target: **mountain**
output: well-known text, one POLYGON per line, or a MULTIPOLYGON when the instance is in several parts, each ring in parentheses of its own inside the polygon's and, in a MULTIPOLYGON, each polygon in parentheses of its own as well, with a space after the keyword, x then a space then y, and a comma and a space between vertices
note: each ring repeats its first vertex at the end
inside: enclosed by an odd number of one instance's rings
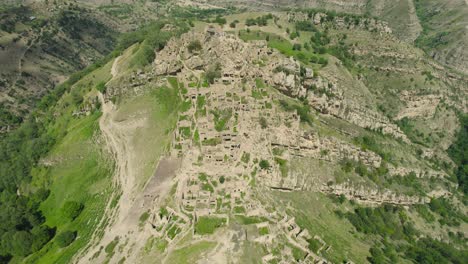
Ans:
MULTIPOLYGON (((433 37, 443 31, 445 20, 437 14, 422 19, 421 10, 441 8, 436 2, 389 1, 265 1, 250 3, 239 1, 178 2, 94 3, 80 1, 69 8, 84 8, 93 14, 106 14, 92 20, 109 27, 109 35, 96 34, 112 40, 113 52, 102 52, 101 59, 50 90, 15 129, 4 134, 0 141, 0 189, 2 193, 0 256, 4 263, 375 263, 463 263, 468 256, 466 245, 467 139, 468 78, 460 67, 462 59, 448 61, 446 51, 464 52, 456 46, 464 44, 454 23, 446 23, 455 30, 445 35, 447 44, 430 46, 433 37), (111 27, 111 21, 120 21, 122 25, 111 27), (396 15, 403 15, 399 21, 390 21, 396 15)), ((95 27, 85 27, 87 33, 95 27)))

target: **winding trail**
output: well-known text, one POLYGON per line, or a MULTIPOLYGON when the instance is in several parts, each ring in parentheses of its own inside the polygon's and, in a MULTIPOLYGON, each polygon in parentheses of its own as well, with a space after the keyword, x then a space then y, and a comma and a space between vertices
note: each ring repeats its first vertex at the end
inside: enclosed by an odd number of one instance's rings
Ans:
MULTIPOLYGON (((104 215, 90 242, 81 254, 78 254, 75 263, 88 263, 92 260, 94 253, 98 251, 101 246, 106 246, 116 237, 122 235, 128 224, 125 220, 129 213, 135 195, 133 195, 134 184, 133 165, 132 161, 135 160, 132 153, 129 149, 131 145, 131 138, 128 132, 128 127, 120 124, 114 120, 117 108, 111 101, 106 101, 103 94, 99 91, 98 96, 101 103, 102 116, 99 121, 100 128, 105 144, 115 163, 115 169, 113 179, 113 186, 114 190, 120 190, 114 192, 105 209, 104 215), (117 199, 119 200, 117 207, 112 207, 112 200, 117 199), (104 231, 104 235, 99 238, 99 231, 104 231), (107 220, 111 220, 106 227, 107 220)), ((120 57, 115 59, 111 70, 112 78, 107 84, 113 80, 118 74, 118 64, 120 57)), ((95 262, 101 262, 98 258, 95 262)))
MULTIPOLYGON (((105 144, 115 163, 115 168, 112 181, 114 192, 106 206, 104 214, 89 243, 74 259, 72 263, 117 263, 125 257, 127 263, 136 263, 139 256, 138 252, 144 247, 147 240, 152 234, 147 225, 141 227, 139 219, 142 213, 150 211, 157 207, 160 202, 160 197, 165 197, 169 192, 173 183, 173 176, 179 165, 179 160, 164 158, 159 160, 156 171, 146 184, 143 190, 138 185, 138 170, 141 165, 138 154, 134 146, 134 140, 137 135, 137 130, 145 127, 145 119, 119 120, 117 106, 110 101, 106 101, 105 96, 99 92, 98 97, 101 104, 102 115, 99 122, 102 137, 105 144), (102 250, 118 237, 119 244, 111 258, 102 250), (117 206, 113 205, 114 200, 118 200, 117 206)), ((120 56, 114 60, 111 70, 112 78, 106 85, 110 83, 119 76, 119 62, 123 57, 120 56)))

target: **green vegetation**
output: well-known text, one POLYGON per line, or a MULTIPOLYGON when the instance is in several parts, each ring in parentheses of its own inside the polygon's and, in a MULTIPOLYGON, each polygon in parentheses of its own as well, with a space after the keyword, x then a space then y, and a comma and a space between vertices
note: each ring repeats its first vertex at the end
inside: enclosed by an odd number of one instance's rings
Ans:
POLYGON ((183 22, 165 21, 159 21, 157 22, 153 22, 147 25, 140 27, 138 30, 124 34, 120 37, 119 42, 116 48, 113 52, 113 54, 118 54, 129 47, 136 43, 139 43, 138 49, 132 56, 130 63, 130 68, 142 67, 153 61, 155 56, 154 52, 162 49, 170 38, 181 34, 189 30, 188 25, 183 22), (169 23, 174 26, 174 30, 166 31, 160 30, 169 23))
POLYGON ((267 169, 271 168, 270 167, 270 165, 268 161, 266 160, 261 160, 259 163, 260 168, 264 170, 267 169))
POLYGON ((112 16, 116 17, 120 19, 125 19, 129 17, 129 16, 133 11, 133 6, 129 4, 111 4, 109 5, 102 5, 98 7, 98 9, 112 16))
POLYGON ((268 221, 265 217, 250 216, 240 215, 236 215, 235 218, 236 221, 243 225, 248 225, 260 223, 268 221))
POLYGON ((434 22, 438 20, 446 19, 449 14, 454 17, 449 18, 451 21, 461 14, 457 14, 457 12, 448 8, 447 11, 441 10, 437 1, 426 1, 416 0, 415 3, 416 13, 420 21, 423 30, 415 41, 416 46, 420 47, 428 53, 432 50, 442 48, 453 42, 452 38, 458 34, 460 29, 459 28, 451 26, 449 22, 445 27, 440 27, 441 23, 434 22))
POLYGON ((179 234, 181 230, 177 225, 173 225, 167 232, 167 234, 170 239, 174 239, 175 238, 177 234, 179 234))
POLYGON ((141 216, 140 214, 139 221, 141 227, 146 221, 149 217, 150 216, 149 212, 144 212, 144 214, 143 212, 141 216))
POLYGON ((193 263, 193 260, 199 258, 201 254, 205 252, 210 250, 216 246, 216 242, 201 241, 196 243, 183 247, 172 252, 171 253, 168 257, 167 262, 169 263, 188 264, 193 263))
POLYGON ((92 225, 84 223, 92 214, 94 220, 100 217, 109 193, 105 191, 108 187, 106 178, 110 173, 110 166, 103 161, 97 147, 87 143, 95 134, 97 121, 100 115, 98 109, 88 117, 77 120, 72 119, 69 111, 82 102, 84 91, 90 87, 94 87, 101 92, 105 92, 105 84, 108 80, 110 67, 109 61, 131 44, 148 38, 147 33, 133 32, 128 35, 139 36, 134 38, 127 35, 122 38, 115 52, 82 71, 72 75, 67 81, 58 86, 41 100, 32 120, 27 120, 14 132, 1 140, 2 183, 10 186, 0 186, 4 197, 7 190, 14 199, 13 206, 7 202, 1 204, 21 210, 21 216, 11 213, 13 227, 9 227, 7 220, 4 225, 9 231, 9 235, 1 237, 8 239, 15 236, 16 229, 19 233, 16 240, 21 242, 21 249, 17 250, 15 245, 5 245, 0 254, 8 258, 12 256, 23 256, 38 250, 53 237, 54 231, 46 226, 56 226, 60 230, 66 229, 70 221, 74 221, 73 227, 80 235, 74 243, 61 252, 60 256, 55 254, 57 248, 50 246, 27 260, 35 262, 42 258, 50 262, 61 261, 65 262, 82 246, 86 243, 99 221, 93 221, 92 225), (65 157, 67 161, 49 168, 38 166, 37 161, 52 149, 54 155, 65 157), (19 186, 26 186, 33 178, 36 187, 30 188, 19 198, 16 193, 19 186), (56 104, 63 115, 52 119, 56 104), (22 225, 16 225, 23 216, 25 220, 22 225), (76 156, 86 157, 77 162, 76 156), (15 176, 17 180, 8 180, 15 176), (34 217, 27 216, 32 213, 34 217), (67 186, 65 192, 63 186, 67 186))
POLYGON ((248 18, 245 23, 246 26, 252 26, 256 25, 261 26, 265 26, 268 24, 268 20, 271 19, 273 19, 273 15, 272 14, 268 14, 266 15, 260 16, 256 18, 248 18))
POLYGON ((225 177, 224 176, 220 176, 219 181, 222 185, 225 181, 225 177))
POLYGON ((196 114, 200 116, 205 116, 206 114, 206 107, 205 109, 206 100, 205 96, 198 96, 196 102, 196 114))
POLYGON ((301 122, 304 122, 310 125, 314 124, 313 123, 313 118, 310 112, 310 107, 306 104, 300 104, 295 102, 291 102, 286 100, 280 99, 282 100, 279 100, 280 105, 284 110, 288 111, 292 111, 296 110, 298 114, 300 117, 301 122))
MULTIPOLYGON (((385 206, 376 208, 363 208, 359 207, 355 209, 354 213, 348 212, 345 215, 358 231, 367 234, 373 234, 378 235, 384 238, 382 250, 377 243, 370 249, 371 257, 371 261, 375 263, 383 263, 388 261, 395 262, 400 257, 408 259, 420 263, 463 263, 468 255, 468 251, 464 250, 459 250, 446 243, 437 241, 431 238, 414 239, 419 236, 419 232, 408 219, 407 215, 402 208, 386 205, 385 206)), ((445 211, 446 204, 436 203, 431 202, 431 209, 445 211)))
POLYGON ((368 255, 368 251, 369 247, 364 240, 354 234, 354 229, 347 219, 339 217, 334 211, 337 210, 337 204, 324 195, 315 193, 305 192, 278 192, 273 193, 276 202, 275 207, 285 206, 288 205, 290 209, 288 215, 295 217, 296 223, 302 228, 307 230, 311 236, 318 235, 325 241, 327 245, 331 246, 330 250, 326 252, 322 252, 323 256, 335 263, 342 263, 346 260, 352 260, 357 263, 365 263, 368 255))
POLYGON ((438 222, 442 225, 455 226, 460 226, 460 220, 468 224, 468 216, 465 215, 450 203, 448 199, 440 197, 442 198, 431 199, 430 204, 429 202, 429 207, 433 212, 438 214, 441 217, 438 222))
POLYGON ((275 161, 279 166, 282 177, 287 177, 289 169, 288 170, 287 160, 279 158, 280 157, 275 157, 275 161))
POLYGON ((106 88, 105 82, 100 82, 96 85, 96 89, 100 92, 104 94, 106 93, 107 86, 106 88))
POLYGON ((385 147, 384 149, 377 141, 374 137, 370 136, 360 136, 362 137, 358 137, 354 138, 354 143, 358 145, 364 150, 369 150, 374 152, 378 154, 383 160, 388 162, 392 162, 392 155, 389 153, 384 151, 385 147))
POLYGON ((266 235, 269 234, 269 230, 268 227, 260 227, 258 231, 260 236, 266 235))
POLYGON ((216 109, 211 111, 214 117, 215 129, 219 132, 225 130, 228 122, 232 116, 232 111, 231 109, 227 109, 219 110, 216 109))
POLYGON ((435 240, 431 238, 423 238, 418 240, 406 249, 405 256, 409 259, 417 263, 465 263, 468 256, 468 250, 459 250, 450 245, 446 243, 435 240))
POLYGON ((308 244, 308 248, 313 252, 317 253, 320 248, 322 245, 317 239, 313 238, 307 240, 308 244))
POLYGON ((246 212, 245 208, 242 206, 235 206, 233 209, 234 213, 237 214, 245 214, 246 212))
POLYGON ((112 241, 108 243, 104 249, 105 252, 109 255, 113 255, 114 253, 115 248, 119 242, 119 238, 117 237, 115 237, 112 241))
POLYGON ((278 35, 270 33, 266 33, 261 31, 252 31, 240 30, 239 33, 239 37, 245 41, 254 40, 266 40, 268 44, 268 47, 273 48, 277 50, 283 54, 287 56, 292 56, 300 61, 305 64, 317 64, 326 65, 328 62, 326 58, 322 55, 326 52, 318 53, 319 49, 315 50, 311 49, 308 50, 304 49, 299 50, 297 45, 295 46, 289 41, 282 37, 278 35))
POLYGON ((203 216, 201 217, 199 217, 199 218, 195 224, 195 233, 198 234, 202 235, 209 234, 213 234, 216 229, 224 225, 226 221, 226 219, 222 218, 203 216))
POLYGON ((260 117, 259 122, 262 129, 264 129, 268 127, 268 123, 265 117, 261 116, 263 117, 260 117))
MULTIPOLYGON (((10 240, 18 235, 17 241, 25 241, 19 244, 4 243, 0 254, 8 259, 14 256, 24 256, 37 251, 53 237, 54 232, 47 230, 47 226, 57 226, 48 220, 49 211, 43 209, 39 210, 45 200, 54 199, 49 196, 54 193, 50 185, 45 183, 46 179, 62 179, 68 175, 66 171, 63 177, 51 177, 52 171, 38 165, 38 161, 61 142, 67 142, 63 138, 75 136, 76 144, 82 143, 96 131, 92 124, 100 116, 98 111, 87 117, 80 120, 75 120, 68 114, 55 118, 53 116, 54 107, 63 95, 66 104, 60 112, 67 113, 76 106, 72 93, 64 94, 72 89, 72 85, 91 72, 100 73, 101 61, 72 76, 69 80, 58 86, 49 94, 42 98, 33 117, 26 119, 18 129, 1 138, 0 147, 0 189, 4 198, 1 204, 1 211, 9 212, 3 223, 3 227, 0 231, 1 239, 10 240), (32 188, 24 192, 20 188, 30 185, 33 179, 39 182, 38 187, 32 188), (77 126, 73 132, 68 129, 72 126, 77 126), (23 192, 21 196, 17 196, 17 191, 23 192), (21 248, 15 248, 21 244, 21 248)), ((54 207, 54 215, 61 215, 60 210, 65 200, 63 196, 61 202, 54 207)), ((99 160, 98 155, 88 155, 95 163, 99 160)), ((102 176, 95 178, 98 180, 108 174, 105 170, 100 172, 102 176)), ((82 166, 81 171, 86 172, 87 166, 82 166)), ((97 74, 95 79, 99 80, 103 76, 97 74)), ((74 96, 81 92, 73 91, 74 96)), ((86 152, 90 149, 81 148, 86 152)), ((81 199, 75 199, 79 204, 81 199)), ((71 214, 72 218, 79 216, 71 214)), ((69 150, 73 151, 71 145, 69 150)), ((75 147, 75 156, 77 152, 75 147)), ((69 221, 65 219, 61 221, 69 221)))
POLYGON ((221 64, 219 63, 217 63, 209 67, 205 73, 205 77, 208 82, 208 83, 213 84, 215 80, 221 77, 221 64))
POLYGON ((192 53, 195 51, 198 51, 202 49, 202 46, 200 41, 198 40, 194 40, 192 41, 191 41, 187 47, 189 52, 192 53))
POLYGON ((202 141, 202 145, 207 146, 215 146, 219 144, 221 144, 221 139, 219 138, 209 138, 211 139, 207 139, 202 141))
POLYGON ((61 232, 55 239, 56 242, 59 247, 62 248, 66 247, 72 243, 75 240, 76 236, 76 232, 68 231, 63 231, 65 232, 61 232))
POLYGON ((305 258, 306 254, 307 253, 298 248, 293 245, 290 245, 291 249, 292 247, 292 252, 293 258, 297 261, 295 262, 299 262, 305 258))
POLYGON ((64 216, 65 217, 71 220, 73 220, 77 217, 78 217, 81 212, 84 208, 83 204, 73 201, 66 201, 62 208, 62 212, 64 216))
POLYGON ((219 15, 214 18, 216 19, 211 20, 212 23, 216 23, 221 26, 226 24, 227 23, 226 19, 222 17, 219 15))
POLYGON ((457 135, 455 142, 452 144, 448 150, 449 157, 456 163, 455 175, 459 185, 459 189, 466 194, 468 193, 468 115, 464 115, 460 117, 460 124, 461 128, 457 135))
POLYGON ((346 216, 351 223, 355 226, 358 231, 367 234, 380 234, 384 236, 389 236, 395 239, 407 239, 414 235, 416 231, 410 222, 408 222, 404 211, 398 207, 388 205, 386 206, 375 208, 366 208, 360 207, 355 209, 354 213, 347 213, 346 216))
POLYGON ((426 146, 424 145, 426 145, 424 141, 424 136, 421 132, 416 129, 415 128, 413 123, 409 118, 405 117, 397 121, 397 124, 400 128, 408 137, 412 142, 426 146))
POLYGON ((244 152, 241 157, 241 161, 245 163, 248 163, 250 160, 250 153, 244 152))

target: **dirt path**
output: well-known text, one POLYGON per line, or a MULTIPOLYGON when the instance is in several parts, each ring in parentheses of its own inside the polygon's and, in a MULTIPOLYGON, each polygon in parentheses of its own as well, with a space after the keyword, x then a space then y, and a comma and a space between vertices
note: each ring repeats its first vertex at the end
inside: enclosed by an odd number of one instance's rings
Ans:
MULTIPOLYGON (((134 160, 132 153, 129 149, 131 145, 131 139, 126 131, 126 127, 118 124, 114 119, 116 112, 116 106, 110 101, 106 101, 103 94, 99 92, 98 96, 101 103, 102 116, 99 121, 100 130, 105 143, 115 162, 115 168, 113 180, 113 187, 116 191, 113 196, 120 196, 119 202, 115 209, 111 207, 111 200, 106 208, 105 215, 101 221, 101 228, 106 220, 110 220, 110 223, 105 229, 104 235, 101 240, 97 235, 97 229, 91 241, 91 243, 85 251, 78 255, 78 259, 73 262, 82 263, 89 263, 94 253, 98 251, 101 246, 105 246, 111 242, 115 237, 121 235, 125 226, 124 221, 129 212, 133 200, 132 193, 134 186, 134 175, 132 174, 133 168, 132 160, 134 160)), ((120 57, 117 57, 114 62, 111 70, 112 78, 108 83, 118 75, 118 64, 120 57)), ((101 262, 98 258, 95 262, 101 262)))
MULTIPOLYGON (((158 205, 160 197, 164 197, 171 189, 173 176, 178 168, 179 161, 175 159, 163 159, 159 161, 157 170, 143 190, 138 189, 136 172, 139 165, 137 153, 133 147, 133 141, 137 130, 145 125, 145 119, 117 121, 117 107, 110 101, 106 101, 103 94, 99 92, 98 96, 102 106, 102 115, 99 121, 100 128, 105 144, 115 163, 115 169, 113 177, 114 198, 120 196, 117 206, 112 207, 112 197, 105 209, 105 214, 87 247, 75 257, 74 263, 103 263, 108 261, 108 255, 102 250, 118 236, 119 242, 113 256, 108 263, 116 263, 124 257, 126 258, 126 263, 137 263, 138 253, 152 233, 139 225, 139 218, 145 212, 151 210, 158 205), (96 252, 101 252, 96 258, 96 252)), ((108 84, 119 75, 119 63, 121 56, 114 60, 111 70, 112 78, 108 84)))
POLYGON ((112 79, 111 80, 115 78, 118 74, 118 64, 121 58, 121 56, 120 56, 116 58, 113 63, 111 70, 112 79))

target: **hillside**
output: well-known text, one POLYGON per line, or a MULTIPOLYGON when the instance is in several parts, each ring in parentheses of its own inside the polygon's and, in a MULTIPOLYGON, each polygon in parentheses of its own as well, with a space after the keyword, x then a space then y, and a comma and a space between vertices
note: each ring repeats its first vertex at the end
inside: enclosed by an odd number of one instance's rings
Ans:
POLYGON ((17 7, 5 7, 1 10, 0 49, 0 59, 2 63, 0 70, 0 85, 1 89, 0 100, 3 109, 0 122, 0 131, 4 132, 11 127, 16 127, 21 119, 36 105, 39 99, 56 85, 63 82, 73 73, 84 68, 102 58, 113 50, 116 37, 115 27, 113 23, 92 10, 72 5, 47 5, 39 3, 32 5, 17 7))
MULTIPOLYGON (((199 2, 201 9, 186 4, 142 2, 131 7, 118 1, 92 7, 86 0, 79 2, 94 12, 101 12, 135 30, 117 37, 86 31, 118 42, 112 52, 103 50, 95 56, 104 58, 72 76, 41 99, 41 104, 14 130, 5 134, 0 143, 0 188, 2 196, 0 263, 463 263, 468 256, 466 244, 468 228, 467 209, 468 77, 459 71, 455 62, 431 55, 426 42, 440 28, 435 16, 422 22, 416 15, 421 3, 413 7, 413 1, 295 1, 300 9, 280 10, 281 1, 262 1, 243 10, 244 2, 229 2, 237 8, 218 9, 224 2, 199 2), (151 8, 168 15, 145 24, 136 14, 154 14, 151 8), (387 19, 401 13, 398 8, 410 14, 397 25, 387 19)), ((456 46, 454 37, 447 47, 437 46, 438 55, 456 46)))
POLYGON ((207 3, 217 6, 235 6, 245 8, 249 10, 257 10, 266 11, 292 9, 296 8, 325 10, 344 13, 371 16, 386 21, 400 40, 410 43, 415 43, 437 61, 449 67, 467 74, 468 56, 465 48, 468 44, 467 25, 468 27, 467 15, 468 3, 463 0, 408 0, 389 1, 385 0, 363 0, 341 1, 312 0, 286 1, 282 0, 250 1, 239 0, 235 1, 223 1, 214 0, 210 1, 197 1, 195 2, 207 3))

